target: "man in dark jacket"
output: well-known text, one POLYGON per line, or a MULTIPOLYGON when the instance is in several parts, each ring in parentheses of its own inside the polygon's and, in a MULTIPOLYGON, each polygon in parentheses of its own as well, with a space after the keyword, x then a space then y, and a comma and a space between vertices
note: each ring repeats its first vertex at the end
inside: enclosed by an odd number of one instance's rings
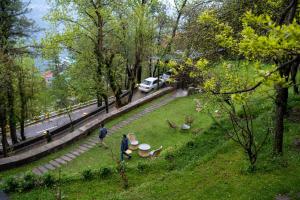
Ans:
POLYGON ((104 126, 104 124, 101 124, 101 127, 99 132, 100 146, 104 146, 105 148, 109 148, 108 147, 104 142, 104 138, 105 138, 107 134, 107 130, 104 126))
POLYGON ((123 137, 121 143, 121 161, 125 160, 124 159, 124 154, 130 159, 131 157, 132 156, 126 153, 126 152, 128 149, 128 139, 126 135, 123 135, 123 137))

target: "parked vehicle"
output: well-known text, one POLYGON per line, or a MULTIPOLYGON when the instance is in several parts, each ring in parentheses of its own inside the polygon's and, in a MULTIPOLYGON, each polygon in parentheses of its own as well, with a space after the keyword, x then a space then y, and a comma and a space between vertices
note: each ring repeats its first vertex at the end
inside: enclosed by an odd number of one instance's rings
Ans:
POLYGON ((158 84, 158 78, 156 77, 150 77, 146 79, 139 85, 139 90, 143 92, 147 92, 146 93, 151 91, 152 90, 158 88, 156 87, 161 87, 164 83, 164 81, 160 79, 158 84))
POLYGON ((164 82, 168 81, 168 78, 169 80, 172 74, 171 71, 168 71, 164 73, 160 76, 160 79, 164 80, 162 81, 164 82))

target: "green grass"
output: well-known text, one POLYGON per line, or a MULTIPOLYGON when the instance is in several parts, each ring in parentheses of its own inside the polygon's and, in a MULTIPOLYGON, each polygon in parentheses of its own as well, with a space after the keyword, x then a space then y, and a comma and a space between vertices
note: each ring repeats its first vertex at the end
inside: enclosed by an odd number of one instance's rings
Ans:
MULTIPOLYGON (((198 113, 194 112, 194 107, 190 103, 194 97, 190 97, 174 101, 158 110, 148 114, 126 126, 112 135, 106 138, 105 142, 111 148, 107 149, 96 146, 86 153, 70 162, 61 169, 64 174, 75 174, 87 168, 96 169, 105 166, 115 165, 111 155, 111 149, 116 157, 119 158, 120 146, 122 135, 132 132, 135 134, 140 143, 146 143, 151 145, 152 149, 156 149, 162 145, 165 149, 171 146, 174 147, 182 145, 191 139, 192 134, 188 133, 182 133, 178 131, 174 131, 167 126, 166 119, 172 120, 179 125, 184 123, 185 117, 187 115, 192 115, 195 119, 194 124, 195 124, 194 128, 208 128, 211 122, 210 117, 203 115, 198 115, 198 113)), ((144 159, 139 158, 136 152, 134 152, 132 161, 129 162, 130 167, 131 166, 144 159)))
MULTIPOLYGON (((287 194, 295 200, 300 190, 300 152, 294 148, 292 144, 294 139, 300 136, 300 124, 285 120, 284 155, 281 157, 275 157, 271 155, 272 143, 271 137, 258 157, 257 170, 253 172, 248 172, 248 164, 245 154, 237 144, 230 140, 226 139, 224 131, 214 124, 205 113, 197 113, 193 102, 194 96, 178 99, 154 112, 147 115, 125 127, 120 131, 107 139, 107 143, 111 146, 114 152, 118 155, 118 149, 121 135, 133 131, 141 142, 149 143, 153 148, 163 145, 165 149, 160 157, 153 160, 140 158, 135 155, 133 159, 126 162, 128 167, 127 174, 129 181, 129 187, 126 191, 122 187, 122 182, 117 173, 105 179, 95 178, 89 182, 78 179, 62 184, 61 188, 66 199, 144 200, 163 199, 189 200, 208 199, 274 199, 277 194, 287 194), (203 128, 202 134, 196 136, 190 133, 174 132, 168 128, 165 119, 169 119, 181 124, 188 113, 195 117, 194 128, 203 128), (138 163, 145 163, 148 167, 143 173, 137 169, 138 163), (165 159, 166 155, 173 155, 174 159, 165 159)), ((64 175, 77 176, 84 168, 96 169, 102 166, 113 165, 109 151, 96 147, 77 158, 62 169, 64 175)), ((54 195, 57 188, 39 188, 23 193, 14 193, 10 195, 12 199, 30 200, 35 199, 55 199, 54 195)), ((258 132, 266 125, 266 119, 274 108, 270 100, 266 103, 265 99, 261 99, 255 112, 256 118, 256 125, 258 132)), ((300 106, 299 97, 291 95, 289 106, 300 106)), ((224 118, 220 123, 226 128, 230 127, 229 121, 224 118)))
MULTIPOLYGON (((23 165, 19 167, 4 171, 0 173, 0 181, 5 178, 11 176, 29 171, 30 171, 34 168, 40 165, 48 162, 53 159, 57 158, 73 150, 85 141, 97 134, 97 131, 93 132, 95 133, 87 137, 71 144, 66 147, 38 160, 33 162, 29 164, 23 165)), ((135 114, 140 112, 144 109, 160 101, 165 98, 172 94, 168 94, 164 96, 154 100, 133 110, 117 118, 110 121, 106 124, 106 127, 110 128, 112 126, 135 114)))

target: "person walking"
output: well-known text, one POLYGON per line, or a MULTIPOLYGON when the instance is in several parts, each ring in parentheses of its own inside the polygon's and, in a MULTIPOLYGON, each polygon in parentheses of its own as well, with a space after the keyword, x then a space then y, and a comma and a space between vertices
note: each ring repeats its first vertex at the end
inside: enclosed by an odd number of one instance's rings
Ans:
POLYGON ((108 147, 104 142, 104 138, 105 138, 107 134, 107 130, 104 126, 104 124, 101 124, 101 127, 99 132, 100 146, 104 146, 105 148, 109 148, 108 147))
POLYGON ((125 155, 129 158, 127 159, 131 159, 131 155, 130 155, 127 153, 126 152, 128 149, 128 144, 129 142, 127 137, 124 133, 121 143, 121 161, 125 160, 124 159, 124 155, 125 155))

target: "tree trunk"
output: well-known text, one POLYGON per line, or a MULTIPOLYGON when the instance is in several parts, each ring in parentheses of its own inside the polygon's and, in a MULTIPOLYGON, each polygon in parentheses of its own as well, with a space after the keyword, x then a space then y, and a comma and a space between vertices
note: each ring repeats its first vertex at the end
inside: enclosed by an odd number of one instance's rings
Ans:
POLYGON ((296 78, 298 70, 299 64, 298 62, 294 64, 291 68, 291 79, 293 83, 293 89, 295 94, 299 94, 299 90, 297 84, 296 78))
POLYGON ((101 107, 103 104, 102 98, 100 94, 99 94, 97 90, 97 107, 101 107))
POLYGON ((187 3, 187 0, 184 0, 182 3, 182 4, 179 10, 178 11, 175 24, 172 30, 172 33, 171 38, 168 43, 166 48, 165 49, 164 55, 166 55, 170 53, 171 52, 171 48, 175 37, 176 35, 180 20, 183 13, 185 7, 187 3))
POLYGON ((121 95, 122 93, 120 89, 119 93, 118 91, 116 95, 115 93, 116 103, 116 108, 119 108, 123 106, 122 103, 121 99, 121 95))
POLYGON ((132 100, 135 86, 135 77, 134 70, 132 70, 129 66, 128 64, 127 68, 128 80, 129 93, 128 98, 128 102, 129 104, 132 100))
POLYGON ((7 93, 8 111, 9 117, 10 133, 12 141, 13 144, 19 143, 18 142, 16 131, 16 123, 14 107, 14 100, 13 87, 11 82, 8 83, 7 93))
POLYGON ((284 118, 286 106, 286 92, 286 88, 284 88, 280 85, 276 85, 275 88, 277 93, 276 96, 275 104, 276 108, 275 125, 275 131, 274 146, 273 150, 274 154, 282 154, 283 152, 283 142, 284 122, 284 118))
POLYGON ((142 72, 141 61, 141 52, 138 48, 136 51, 136 57, 135 55, 136 59, 134 69, 136 75, 137 81, 137 83, 141 83, 142 72))
POLYGON ((134 93, 135 84, 134 80, 131 80, 130 87, 130 89, 128 97, 128 103, 131 102, 132 102, 132 100, 134 93))
POLYGON ((24 83, 23 74, 20 74, 18 85, 19 87, 20 103, 21 103, 20 108, 20 121, 19 119, 20 125, 20 133, 22 141, 26 140, 25 133, 25 124, 26 108, 26 99, 24 87, 24 83))
POLYGON ((1 102, 0 109, 0 122, 1 130, 2 140, 1 140, 3 151, 3 156, 6 157, 7 155, 7 149, 9 145, 7 140, 6 133, 6 110, 5 106, 3 102, 1 102))
POLYGON ((149 72, 149 77, 152 77, 152 60, 150 57, 149 62, 148 68, 149 72))
POLYGON ((106 96, 102 97, 104 98, 105 106, 106 113, 109 113, 109 106, 108 97, 106 96))

